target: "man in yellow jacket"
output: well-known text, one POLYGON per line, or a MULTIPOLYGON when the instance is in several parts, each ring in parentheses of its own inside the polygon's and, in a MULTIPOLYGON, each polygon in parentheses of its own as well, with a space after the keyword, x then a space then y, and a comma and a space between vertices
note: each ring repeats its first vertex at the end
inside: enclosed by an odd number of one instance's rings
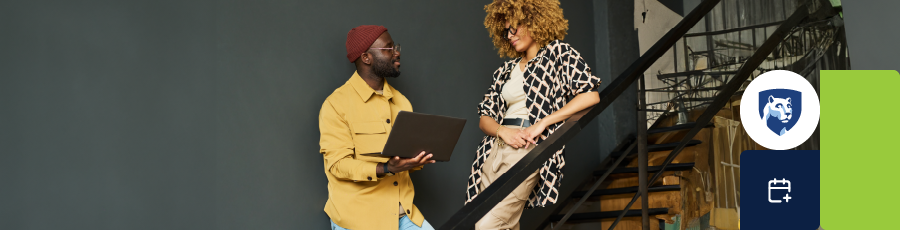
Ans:
POLYGON ((324 209, 331 219, 332 229, 376 230, 399 229, 411 229, 434 230, 413 203, 414 189, 409 173, 421 169, 425 164, 434 163, 430 155, 423 152, 414 158, 385 157, 378 155, 363 155, 369 153, 377 153, 382 151, 399 110, 413 111, 409 100, 387 82, 385 78, 397 78, 400 74, 400 46, 393 41, 386 28, 379 26, 358 26, 347 34, 347 58, 355 65, 357 70, 346 83, 334 91, 324 102, 319 115, 320 139, 320 151, 323 155, 324 170, 328 180, 329 197, 324 209))

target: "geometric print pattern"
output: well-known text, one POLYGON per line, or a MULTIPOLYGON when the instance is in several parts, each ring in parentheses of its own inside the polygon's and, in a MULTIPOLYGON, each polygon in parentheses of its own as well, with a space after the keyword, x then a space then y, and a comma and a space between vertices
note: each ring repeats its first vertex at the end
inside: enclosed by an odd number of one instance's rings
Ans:
MULTIPOLYGON (((525 79, 524 90, 526 94, 526 107, 529 111, 529 120, 534 123, 565 106, 568 101, 577 94, 595 91, 601 82, 599 78, 594 75, 579 53, 568 44, 555 39, 554 41, 539 50, 535 58, 528 61, 524 75, 525 79)), ((564 146, 542 165, 539 173, 540 179, 537 185, 531 192, 525 208, 543 207, 557 202, 563 174, 562 170, 565 165, 564 152, 564 146)), ((489 88, 478 108, 478 116, 489 116, 499 123, 506 111, 508 105, 500 94, 502 87, 510 77, 510 73, 522 57, 506 62, 493 73, 493 83, 489 88)), ((469 203, 480 193, 481 169, 485 160, 490 154, 496 137, 486 135, 478 146, 467 184, 467 198, 465 203, 469 203)), ((560 127, 564 121, 549 126, 540 136, 537 142, 539 144, 560 127)))

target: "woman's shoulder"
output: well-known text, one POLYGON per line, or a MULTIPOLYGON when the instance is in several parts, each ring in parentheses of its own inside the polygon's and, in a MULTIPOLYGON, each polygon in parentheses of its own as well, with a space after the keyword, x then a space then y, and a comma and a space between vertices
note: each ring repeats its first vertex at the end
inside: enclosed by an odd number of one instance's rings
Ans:
POLYGON ((551 52, 549 53, 557 54, 564 53, 569 51, 574 50, 570 44, 563 41, 557 39, 550 42, 545 48, 551 52))

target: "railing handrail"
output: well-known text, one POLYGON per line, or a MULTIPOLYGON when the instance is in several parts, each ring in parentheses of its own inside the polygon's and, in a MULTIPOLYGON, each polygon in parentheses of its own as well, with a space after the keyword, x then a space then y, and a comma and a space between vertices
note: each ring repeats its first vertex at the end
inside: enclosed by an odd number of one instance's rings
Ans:
POLYGON ((594 106, 577 113, 570 118, 541 144, 537 146, 470 202, 458 211, 443 225, 439 229, 443 230, 460 229, 470 229, 491 209, 524 181, 529 175, 535 171, 558 150, 562 148, 564 144, 570 140, 623 93, 654 63, 674 45, 710 11, 722 0, 705 0, 680 21, 643 54, 636 60, 603 90, 599 92, 600 102, 594 106))

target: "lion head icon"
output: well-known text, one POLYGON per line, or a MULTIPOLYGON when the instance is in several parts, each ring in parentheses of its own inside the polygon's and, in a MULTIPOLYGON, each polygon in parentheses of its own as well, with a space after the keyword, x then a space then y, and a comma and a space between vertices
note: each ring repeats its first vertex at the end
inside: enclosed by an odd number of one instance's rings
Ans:
POLYGON ((763 119, 766 121, 770 118, 775 118, 779 120, 783 123, 789 122, 792 116, 792 106, 790 97, 786 98, 776 98, 770 94, 768 97, 768 102, 765 108, 764 115, 763 119))
POLYGON ((759 111, 760 117, 768 127, 772 131, 777 135, 782 136, 789 132, 796 123, 801 111, 801 102, 802 94, 798 91, 787 89, 772 89, 761 91, 759 95, 759 111))

